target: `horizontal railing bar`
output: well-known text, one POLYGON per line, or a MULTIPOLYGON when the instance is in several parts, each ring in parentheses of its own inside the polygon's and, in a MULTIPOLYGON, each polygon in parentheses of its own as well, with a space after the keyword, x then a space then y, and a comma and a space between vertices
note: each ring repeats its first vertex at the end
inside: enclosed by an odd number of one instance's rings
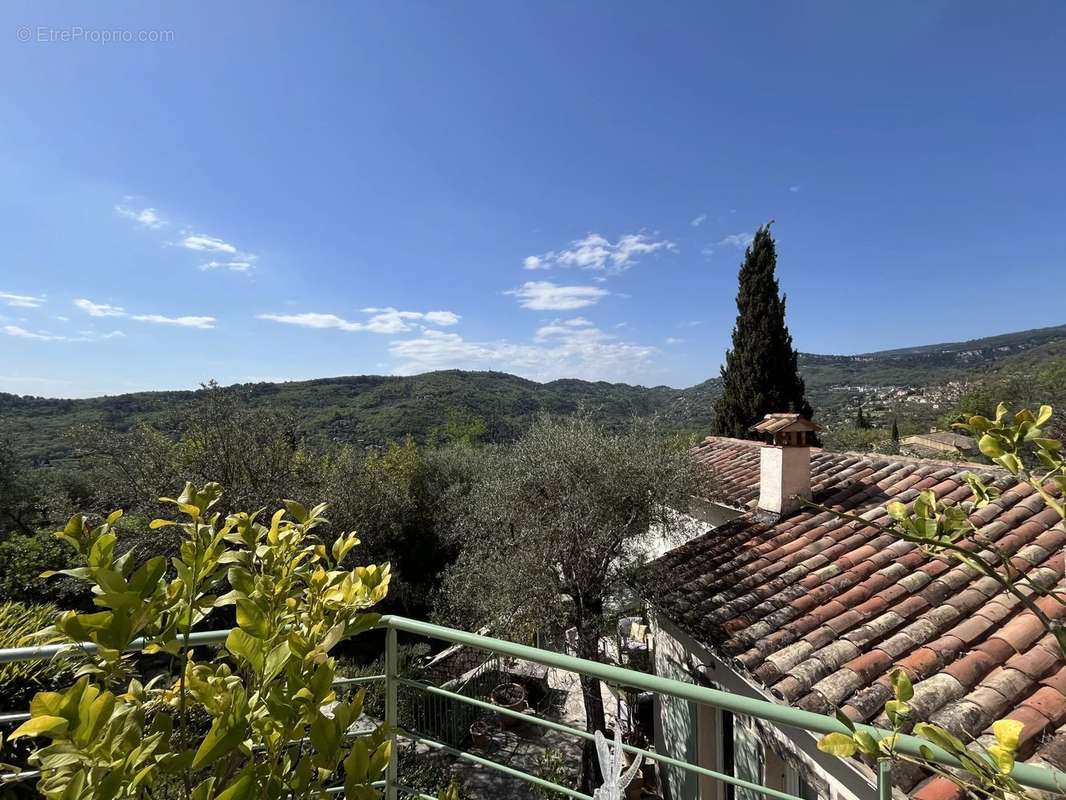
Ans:
POLYGON ((384 680, 387 678, 383 673, 379 675, 362 676, 351 678, 339 678, 334 680, 331 685, 335 686, 353 684, 367 683, 384 680))
MULTIPOLYGON (((37 660, 47 660, 59 655, 81 650, 85 653, 96 653, 99 648, 96 644, 88 642, 12 648, 0 648, 0 664, 37 660)), ((225 642, 229 629, 218 631, 204 631, 191 633, 188 640, 189 646, 200 646, 225 642)), ((141 650, 150 639, 139 638, 132 641, 126 649, 127 652, 141 650)), ((184 645, 184 636, 177 640, 177 642, 184 645)))
POLYGON ((6 773, 0 774, 0 785, 15 784, 31 780, 40 776, 39 770, 30 770, 16 773, 6 773))
MULTIPOLYGON (((457 643, 596 678, 608 682, 671 696, 796 728, 824 734, 836 732, 850 734, 848 728, 836 718, 759 699, 650 675, 612 665, 605 664, 402 617, 386 615, 379 622, 379 627, 390 627, 410 633, 457 643)), ((961 768, 961 763, 947 752, 925 740, 906 734, 895 735, 890 731, 858 723, 855 729, 867 732, 879 740, 896 735, 894 749, 914 757, 927 758, 931 755, 934 763, 961 768)), ((1066 791, 1066 772, 1017 762, 1010 775, 1022 785, 1059 793, 1066 791)))
MULTIPOLYGON (((400 678, 399 684, 442 697, 465 703, 560 732, 574 735, 584 739, 594 741, 595 735, 574 727, 525 713, 501 707, 491 703, 466 696, 431 685, 409 679, 400 678)), ((676 759, 663 754, 623 743, 622 748, 628 752, 641 755, 649 759, 687 770, 779 800, 804 800, 799 797, 706 768, 676 759)))
POLYGON ((424 744, 432 749, 439 750, 459 759, 481 765, 533 784, 582 800, 594 800, 591 796, 570 788, 556 784, 546 780, 522 771, 450 746, 441 742, 422 736, 402 728, 398 728, 397 732, 407 739, 424 744))
MULTIPOLYGON (((332 683, 333 686, 339 686, 355 684, 370 683, 376 681, 384 680, 386 676, 383 674, 378 675, 362 676, 351 678, 337 678, 332 683)), ((0 724, 22 722, 30 719, 30 714, 26 712, 0 714, 0 724)))
MULTIPOLYGON (((395 789, 407 796, 417 798, 417 800, 439 800, 435 796, 424 794, 418 789, 414 787, 403 785, 397 785, 395 789)), ((330 787, 325 790, 326 794, 340 794, 344 793, 345 789, 343 785, 330 787)), ((386 785, 384 781, 376 781, 371 784, 372 787, 380 789, 386 785)))

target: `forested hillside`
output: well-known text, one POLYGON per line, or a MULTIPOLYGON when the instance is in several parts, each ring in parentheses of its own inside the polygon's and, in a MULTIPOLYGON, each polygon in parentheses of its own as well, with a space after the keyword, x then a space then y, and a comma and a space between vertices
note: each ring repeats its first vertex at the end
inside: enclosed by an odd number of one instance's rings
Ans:
MULTIPOLYGON (((504 373, 449 370, 408 377, 368 376, 326 378, 302 382, 245 384, 239 388, 248 405, 294 415, 308 443, 336 442, 371 446, 409 435, 422 442, 457 418, 484 422, 484 439, 499 442, 515 440, 537 413, 568 414, 583 406, 607 423, 620 425, 630 418, 659 415, 671 431, 706 433, 720 382, 717 376, 690 388, 648 387, 570 379, 539 383, 504 373)), ((1054 380, 1056 365, 1066 363, 1066 325, 965 341, 847 356, 800 353, 799 364, 818 419, 832 428, 849 423, 861 403, 872 423, 886 425, 895 416, 917 429, 929 426, 982 384, 1009 383, 1013 395, 1031 378, 1037 387, 1054 380)), ((141 419, 164 431, 179 432, 185 411, 198 395, 194 390, 138 393, 79 400, 50 399, 0 394, 0 432, 9 435, 19 455, 36 464, 56 463, 70 454, 69 433, 77 425, 98 425, 122 432, 141 419)))
MULTIPOLYGON (((244 384, 239 390, 248 406, 293 414, 309 443, 337 442, 371 446, 409 435, 422 442, 454 418, 484 421, 486 440, 503 442, 515 439, 538 413, 569 414, 584 406, 600 419, 618 425, 631 418, 660 414, 673 430, 698 432, 707 429, 717 384, 714 380, 683 390, 661 386, 652 388, 568 379, 542 384, 504 373, 449 370, 408 377, 363 376, 330 378, 299 382, 244 384)), ((69 454, 68 432, 76 425, 100 425, 123 432, 140 419, 161 430, 179 432, 185 411, 196 399, 198 391, 139 392, 81 400, 63 400, 0 395, 0 426, 12 437, 19 453, 39 464, 54 462, 69 454)))

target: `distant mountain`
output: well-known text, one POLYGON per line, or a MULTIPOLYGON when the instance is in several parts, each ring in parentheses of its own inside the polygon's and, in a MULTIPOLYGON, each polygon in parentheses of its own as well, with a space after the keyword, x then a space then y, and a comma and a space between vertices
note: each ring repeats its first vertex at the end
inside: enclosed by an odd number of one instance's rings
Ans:
MULTIPOLYGON (((519 435, 538 413, 569 414, 584 406, 609 424, 621 424, 629 418, 660 414, 674 431, 705 431, 709 425, 717 384, 716 379, 682 390, 663 386, 647 387, 568 379, 539 383, 504 373, 448 370, 407 377, 365 376, 329 378, 295 382, 244 384, 238 387, 250 405, 294 414, 300 421, 310 442, 334 441, 363 445, 377 444, 409 434, 422 441, 455 412, 484 419, 491 441, 511 441, 519 435)), ((21 453, 39 463, 56 462, 70 453, 63 434, 74 424, 99 424, 122 432, 142 419, 164 430, 178 430, 182 411, 197 399, 195 390, 135 393, 78 400, 49 399, 0 394, 0 433, 9 432, 21 453)))
POLYGON ((852 418, 859 403, 870 404, 876 413, 904 415, 923 422, 934 421, 939 414, 950 409, 952 403, 969 385, 1005 374, 1024 374, 1066 357, 1066 325, 998 335, 972 340, 904 348, 847 356, 838 355, 800 354, 799 365, 807 384, 809 395, 821 422, 831 424, 852 418))
MULTIPOLYGON (((409 434, 422 441, 455 412, 483 418, 491 441, 513 441, 539 412, 567 415, 583 405, 609 424, 621 424, 630 417, 658 414, 674 431, 704 433, 709 429, 713 404, 720 388, 717 376, 693 387, 679 389, 566 379, 539 383, 504 373, 449 370, 408 377, 364 376, 329 378, 296 382, 243 384, 240 388, 250 404, 296 414, 310 441, 372 445, 409 434)), ((872 420, 901 413, 923 422, 936 418, 968 384, 996 374, 1034 370, 1054 360, 1066 358, 1066 325, 957 342, 853 355, 800 354, 799 363, 819 420, 828 425, 847 423, 860 402, 872 420)), ((61 460, 69 453, 64 434, 74 424, 100 424, 121 432, 141 418, 164 430, 177 430, 182 410, 195 400, 197 391, 140 392, 74 401, 0 394, 0 434, 9 433, 22 454, 40 464, 61 460)))

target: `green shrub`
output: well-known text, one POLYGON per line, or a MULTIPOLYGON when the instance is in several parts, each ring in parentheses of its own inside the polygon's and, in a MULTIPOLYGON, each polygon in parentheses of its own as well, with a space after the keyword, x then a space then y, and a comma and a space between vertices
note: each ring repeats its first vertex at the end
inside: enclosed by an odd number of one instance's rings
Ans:
POLYGON ((42 572, 66 569, 75 564, 71 550, 49 534, 41 533, 33 536, 13 534, 0 542, 0 602, 8 601, 22 603, 53 603, 62 608, 72 608, 85 606, 88 600, 88 594, 83 585, 69 578, 63 578, 47 581, 41 577, 42 572))
MULTIPOLYGON (((9 663, 0 665, 0 710, 10 712, 28 709, 29 701, 37 691, 54 688, 70 678, 72 666, 65 660, 41 661, 9 663)), ((2 602, 0 606, 0 648, 26 646, 28 637, 51 624, 58 613, 56 607, 48 604, 32 605, 15 602, 2 602)))

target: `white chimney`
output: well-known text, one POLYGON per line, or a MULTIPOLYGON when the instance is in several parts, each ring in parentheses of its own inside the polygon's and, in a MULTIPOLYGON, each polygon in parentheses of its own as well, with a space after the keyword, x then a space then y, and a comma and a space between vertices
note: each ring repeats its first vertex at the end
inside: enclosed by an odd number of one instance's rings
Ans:
POLYGON ((811 500, 810 439, 815 432, 821 430, 820 426, 796 413, 776 413, 768 415, 750 430, 768 436, 768 442, 762 446, 760 454, 760 490, 758 508, 781 515, 789 515, 802 507, 801 499, 811 500))

